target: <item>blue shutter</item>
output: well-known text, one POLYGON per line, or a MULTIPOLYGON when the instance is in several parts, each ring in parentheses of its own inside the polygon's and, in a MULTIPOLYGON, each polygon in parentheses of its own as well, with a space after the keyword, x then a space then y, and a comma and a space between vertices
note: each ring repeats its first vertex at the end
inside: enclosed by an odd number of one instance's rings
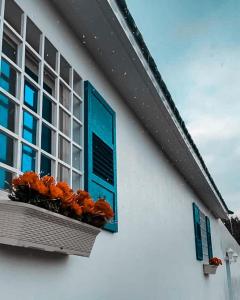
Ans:
POLYGON ((211 238, 211 234, 210 221, 208 217, 206 215, 205 219, 206 217, 206 227, 207 237, 208 249, 208 253, 209 259, 213 257, 212 244, 211 238))
POLYGON ((87 80, 85 83, 85 103, 84 101, 85 109, 85 188, 92 196, 95 200, 100 197, 105 198, 110 204, 114 211, 115 216, 113 221, 105 226, 106 229, 113 232, 117 232, 118 227, 117 224, 117 193, 116 170, 116 120, 115 113, 102 97, 87 80))
POLYGON ((195 203, 193 203, 193 213, 194 225, 195 237, 196 255, 197 260, 203 260, 202 240, 201 235, 200 217, 200 213, 199 209, 195 203))

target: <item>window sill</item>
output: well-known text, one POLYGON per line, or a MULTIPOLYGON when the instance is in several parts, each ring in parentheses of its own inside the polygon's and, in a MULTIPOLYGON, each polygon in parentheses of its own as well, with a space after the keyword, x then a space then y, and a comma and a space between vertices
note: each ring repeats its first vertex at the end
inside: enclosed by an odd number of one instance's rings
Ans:
POLYGON ((11 201, 6 199, 4 200, 0 200, 0 244, 5 244, 15 246, 38 249, 50 252, 56 252, 65 254, 89 257, 97 235, 101 232, 101 229, 95 227, 49 211, 29 204, 11 201))

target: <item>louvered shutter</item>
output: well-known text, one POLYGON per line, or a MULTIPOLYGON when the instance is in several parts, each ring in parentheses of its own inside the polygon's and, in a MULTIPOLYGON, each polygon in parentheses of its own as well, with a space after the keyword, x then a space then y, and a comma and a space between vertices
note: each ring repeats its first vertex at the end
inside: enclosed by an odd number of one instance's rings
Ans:
POLYGON ((91 194, 94 199, 101 197, 105 198, 113 208, 115 216, 112 223, 107 224, 105 228, 113 232, 117 232, 117 196, 116 167, 116 122, 115 113, 111 108, 91 84, 87 81, 85 84, 85 158, 85 189, 91 194))
POLYGON ((213 257, 212 242, 211 238, 211 234, 210 221, 208 217, 206 215, 206 227, 207 237, 208 249, 208 253, 209 259, 213 257))
POLYGON ((201 234, 200 217, 200 213, 199 209, 195 203, 193 203, 193 214, 194 224, 195 240, 196 252, 196 256, 197 260, 203 260, 203 256, 202 243, 201 234))

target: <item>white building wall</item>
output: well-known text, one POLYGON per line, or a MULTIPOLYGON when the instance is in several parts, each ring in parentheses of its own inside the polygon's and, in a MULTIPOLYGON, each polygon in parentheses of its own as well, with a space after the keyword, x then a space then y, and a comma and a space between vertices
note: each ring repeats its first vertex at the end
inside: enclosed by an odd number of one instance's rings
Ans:
MULTIPOLYGON (((88 55, 85 49, 74 37, 61 19, 48 4, 47 0, 18 0, 17 2, 56 47, 85 80, 89 80, 103 96, 116 112, 117 124, 117 161, 119 233, 102 232, 97 239, 90 258, 66 256, 4 246, 0 246, 0 291, 1 299, 12 300, 18 299, 31 300, 76 300, 80 299, 89 300, 157 300, 161 299, 165 300, 221 300, 228 299, 227 279, 225 265, 219 267, 215 276, 204 277, 202 270, 202 263, 196 260, 192 208, 192 201, 196 202, 202 211, 211 218, 213 249, 214 255, 223 258, 227 248, 231 247, 240 254, 240 249, 220 221, 214 219, 198 200, 196 196, 163 155, 158 147, 127 107, 101 71, 88 55)), ((240 263, 231 266, 235 291, 235 299, 239 299, 240 291, 240 263)))

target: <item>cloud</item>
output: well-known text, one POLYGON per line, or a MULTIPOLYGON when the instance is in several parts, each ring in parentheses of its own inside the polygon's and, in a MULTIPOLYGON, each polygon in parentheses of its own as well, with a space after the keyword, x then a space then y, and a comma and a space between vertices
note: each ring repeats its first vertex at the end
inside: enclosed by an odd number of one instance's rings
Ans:
POLYGON ((169 64, 165 70, 166 81, 188 129, 191 134, 203 157, 211 174, 226 202, 232 209, 240 209, 240 101, 240 86, 239 82, 240 74, 240 61, 239 59, 240 47, 227 47, 219 49, 210 47, 190 49, 183 60, 177 63, 169 64))

